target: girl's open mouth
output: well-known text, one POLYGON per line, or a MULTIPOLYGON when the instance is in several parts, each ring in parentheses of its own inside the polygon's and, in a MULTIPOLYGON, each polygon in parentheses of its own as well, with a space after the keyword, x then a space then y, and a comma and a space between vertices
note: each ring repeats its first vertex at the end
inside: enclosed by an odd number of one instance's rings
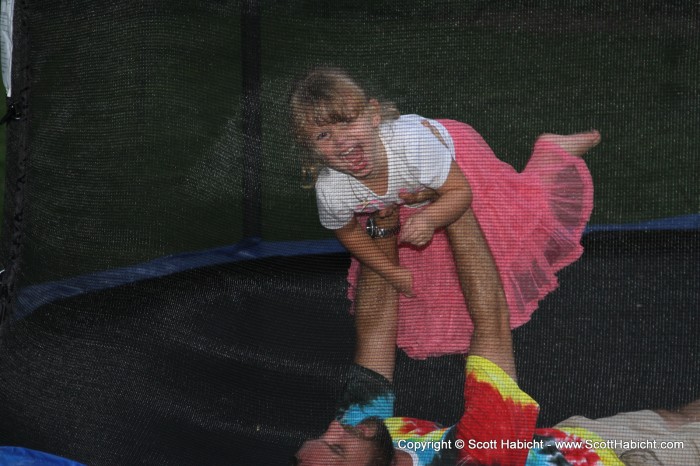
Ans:
POLYGON ((359 146, 355 146, 340 154, 348 164, 350 169, 354 172, 358 172, 364 170, 368 163, 365 157, 364 150, 359 146))

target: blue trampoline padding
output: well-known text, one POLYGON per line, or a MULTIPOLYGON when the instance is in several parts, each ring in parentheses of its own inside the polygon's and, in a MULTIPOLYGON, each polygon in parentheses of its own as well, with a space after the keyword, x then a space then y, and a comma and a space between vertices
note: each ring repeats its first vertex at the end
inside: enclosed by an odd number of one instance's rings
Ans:
POLYGON ((20 447, 0 447, 0 466, 84 466, 83 464, 53 455, 33 450, 20 447))
POLYGON ((162 257, 151 261, 126 267, 107 270, 27 287, 20 290, 13 319, 20 320, 39 307, 59 299, 70 298, 84 293, 106 289, 139 281, 164 276, 197 268, 250 260, 257 260, 266 258, 341 253, 346 251, 336 240, 315 240, 284 242, 264 242, 257 238, 248 238, 236 244, 219 248, 197 251, 162 257))
POLYGON ((655 230, 700 230, 700 214, 688 215, 651 220, 637 223, 618 224, 592 225, 587 226, 585 233, 607 231, 632 231, 655 230))
MULTIPOLYGON (((211 249, 166 256, 144 263, 73 277, 67 279, 25 287, 19 291, 13 320, 23 319, 39 307, 54 301, 144 280, 164 276, 197 268, 249 260, 256 260, 269 258, 340 253, 346 252, 342 245, 335 239, 279 242, 265 242, 258 238, 247 238, 237 244, 211 249)), ((608 231, 681 230, 700 230, 700 214, 652 220, 633 224, 594 225, 586 227, 586 233, 608 231)))

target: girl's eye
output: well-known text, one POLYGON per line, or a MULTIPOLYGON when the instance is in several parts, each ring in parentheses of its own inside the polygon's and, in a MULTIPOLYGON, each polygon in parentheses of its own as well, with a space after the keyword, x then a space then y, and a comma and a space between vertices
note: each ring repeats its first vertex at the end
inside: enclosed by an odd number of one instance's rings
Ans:
POLYGON ((329 132, 322 132, 317 134, 316 139, 318 141, 326 139, 329 135, 329 132))

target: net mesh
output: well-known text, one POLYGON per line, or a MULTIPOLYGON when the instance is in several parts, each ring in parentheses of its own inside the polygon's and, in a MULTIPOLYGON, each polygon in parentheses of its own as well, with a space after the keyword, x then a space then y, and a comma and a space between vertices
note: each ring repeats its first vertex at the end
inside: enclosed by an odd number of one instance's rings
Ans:
MULTIPOLYGON (((284 464, 284 455, 330 420, 355 341, 344 295, 347 255, 307 256, 226 263, 253 224, 264 241, 291 241, 305 253, 301 240, 324 240, 333 236, 319 225, 313 192, 301 189, 300 167, 287 123, 286 100, 292 80, 313 65, 337 65, 352 71, 407 113, 465 121, 481 132, 499 157, 522 170, 536 134, 599 128, 605 140, 588 161, 597 190, 593 224, 617 224, 699 213, 697 156, 700 98, 700 6, 686 1, 499 1, 264 1, 61 1, 16 1, 13 98, 22 118, 9 124, 2 246, 5 322, 0 354, 0 442, 55 452, 91 464, 284 464), (261 185, 260 216, 247 214, 246 113, 259 97, 262 139, 254 182, 261 185), (253 5, 260 16, 260 95, 245 99, 243 56, 254 30, 244 29, 253 5), (186 261, 210 249, 224 258, 215 263, 186 261), (195 265, 171 266, 170 257, 195 265)), ((561 278, 563 288, 516 334, 522 385, 543 405, 542 423, 552 423, 572 413, 599 416, 655 404, 669 406, 697 397, 698 325, 698 232, 622 233, 590 237, 585 257, 561 278), (542 360, 566 383, 554 387, 542 360), (582 354, 595 363, 573 367, 582 354), (601 380, 592 394, 586 387, 591 379, 601 380)), ((461 393, 459 356, 420 362, 400 356, 397 372, 399 412, 453 423, 461 393), (427 387, 424 380, 446 379, 443 387, 427 387)))
MULTIPOLYGON (((696 9, 681 5, 598 9, 587 3, 567 9, 514 3, 511 7, 463 6, 453 1, 431 5, 413 1, 401 7, 360 8, 331 4, 275 2, 262 6, 261 51, 262 179, 262 237, 273 241, 330 237, 318 224, 312 192, 302 190, 296 153, 288 131, 285 103, 291 80, 314 64, 339 64, 369 81, 404 112, 466 121, 482 133, 501 158, 522 169, 536 134, 547 131, 565 133, 596 127, 606 136, 605 154, 589 160, 597 184, 595 223, 621 223, 697 212, 696 162, 693 156, 694 130, 700 125, 696 9)), ((47 15, 37 3, 23 3, 30 31, 31 105, 31 183, 27 191, 25 258, 28 282, 37 282, 136 263, 169 254, 235 243, 242 238, 242 215, 244 158, 241 109, 241 14, 237 2, 138 4, 107 2, 99 8, 88 2, 69 2, 47 15)))

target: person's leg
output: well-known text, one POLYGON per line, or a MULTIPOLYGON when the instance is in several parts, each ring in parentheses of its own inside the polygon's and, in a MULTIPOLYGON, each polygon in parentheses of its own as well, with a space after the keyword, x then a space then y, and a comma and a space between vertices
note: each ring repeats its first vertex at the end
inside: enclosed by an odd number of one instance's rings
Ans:
POLYGON ((498 271, 485 239, 473 213, 470 208, 464 215, 447 227, 447 232, 461 285, 474 327, 469 354, 485 357, 500 367, 516 381, 516 376, 508 307, 498 271))
POLYGON ((538 410, 537 403, 517 386, 508 308, 504 290, 492 255, 479 225, 471 209, 446 229, 453 248, 453 253, 463 291, 474 326, 474 331, 467 361, 464 394, 464 412, 455 427, 455 438, 468 444, 459 453, 461 461, 477 464, 524 464, 528 454, 527 448, 503 448, 501 441, 524 443, 531 440, 536 426, 538 410), (468 443, 472 440, 483 441, 482 445, 494 445, 487 448, 478 448, 468 443))

